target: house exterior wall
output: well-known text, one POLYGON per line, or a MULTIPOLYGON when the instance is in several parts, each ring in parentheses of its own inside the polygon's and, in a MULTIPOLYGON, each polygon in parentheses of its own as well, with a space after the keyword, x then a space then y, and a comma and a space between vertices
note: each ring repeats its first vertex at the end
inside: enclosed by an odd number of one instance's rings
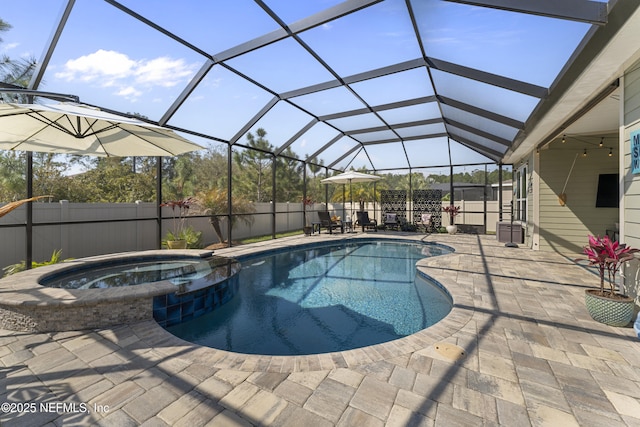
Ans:
POLYGON ((622 218, 624 238, 625 242, 635 247, 640 247, 640 174, 633 174, 631 168, 631 163, 632 159, 630 134, 635 131, 640 130, 640 65, 636 63, 636 66, 626 73, 624 79, 624 101, 623 106, 624 110, 623 114, 624 120, 622 141, 621 148, 621 171, 624 182, 624 190, 625 200, 622 218))
MULTIPOLYGON (((517 180, 518 171, 524 171, 526 167, 525 187, 524 192, 526 200, 526 220, 522 221, 518 221, 517 214, 514 218, 514 223, 519 223, 523 226, 524 247, 532 248, 534 240, 535 208, 534 187, 535 163, 537 159, 533 152, 517 163, 513 165, 514 180, 510 195, 504 199, 505 212, 509 212, 510 208, 510 201, 513 199, 516 204, 516 193, 521 185, 517 180)), ((509 214, 504 216, 504 220, 509 220, 509 214)), ((520 191, 524 191, 521 187, 520 191)))
MULTIPOLYGON (((632 168, 631 141, 631 133, 640 130, 640 62, 628 69, 623 79, 623 93, 621 137, 620 168, 624 192, 622 209, 620 214, 621 234, 621 241, 635 248, 640 248, 640 174, 633 174, 632 168)), ((629 294, 636 298, 636 303, 640 303, 639 263, 635 261, 627 264, 623 270, 624 282, 629 294)))
POLYGON ((609 150, 586 144, 578 139, 567 138, 566 143, 554 142, 539 152, 539 249, 569 254, 579 254, 587 241, 588 234, 603 236, 607 230, 613 230, 618 220, 618 208, 595 208, 599 174, 618 173, 618 160, 616 156, 608 157, 609 150), (563 207, 559 201, 559 194, 566 193, 566 202, 563 207), (584 148, 587 148, 587 156, 583 156, 584 148))
POLYGON ((528 163, 527 172, 527 220, 524 229, 525 243, 527 247, 531 248, 533 244, 534 220, 534 179, 533 179, 535 167, 535 162, 539 161, 539 158, 532 152, 529 156, 527 163, 528 163))

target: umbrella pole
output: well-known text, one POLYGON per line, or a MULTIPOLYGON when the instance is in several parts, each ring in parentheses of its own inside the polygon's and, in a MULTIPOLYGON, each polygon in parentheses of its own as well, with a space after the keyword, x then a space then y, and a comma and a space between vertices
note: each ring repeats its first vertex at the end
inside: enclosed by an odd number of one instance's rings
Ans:
POLYGON ((353 180, 349 179, 349 183, 350 201, 350 210, 351 214, 349 218, 350 226, 350 233, 353 232, 353 209, 352 205, 353 201, 352 186, 352 181, 353 180))
MULTIPOLYGON (((31 269, 33 260, 33 207, 32 203, 27 203, 26 210, 26 255, 25 266, 27 270, 31 269)), ((26 172, 27 180, 27 198, 33 198, 33 154, 31 151, 27 151, 26 155, 27 161, 27 168, 26 172)))
MULTIPOLYGON (((352 181, 353 180, 349 179, 349 185, 350 201, 350 205, 351 217, 353 212, 352 205, 352 181)), ((349 221, 351 218, 350 216, 349 221)))
POLYGON ((343 204, 343 213, 342 218, 344 219, 346 216, 346 196, 345 191, 346 193, 346 187, 343 182, 343 200, 342 198, 343 204))

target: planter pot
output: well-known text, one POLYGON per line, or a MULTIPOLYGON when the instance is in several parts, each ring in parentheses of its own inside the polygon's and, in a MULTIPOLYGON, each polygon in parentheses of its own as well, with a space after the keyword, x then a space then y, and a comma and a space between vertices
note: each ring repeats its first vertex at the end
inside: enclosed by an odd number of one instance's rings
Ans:
POLYGON ((312 227, 310 226, 304 226, 303 229, 303 231, 306 236, 310 236, 312 233, 312 227))
POLYGON ((167 248, 170 249, 186 249, 187 247, 187 241, 185 240, 174 240, 172 241, 170 240, 166 242, 167 244, 167 248))
POLYGON ((593 289, 585 290, 585 303, 588 311, 592 318, 597 321, 608 325, 620 327, 625 326, 630 323, 633 317, 635 305, 634 300, 626 296, 619 299, 614 299, 597 295, 599 290, 593 289))
POLYGON ((449 234, 456 234, 457 230, 457 225, 449 225, 445 227, 447 228, 446 229, 449 234))

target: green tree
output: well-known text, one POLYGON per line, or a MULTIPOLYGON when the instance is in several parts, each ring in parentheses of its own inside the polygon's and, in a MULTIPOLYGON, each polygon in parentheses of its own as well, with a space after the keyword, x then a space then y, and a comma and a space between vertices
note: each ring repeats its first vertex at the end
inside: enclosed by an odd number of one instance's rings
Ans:
MULTIPOLYGON (((325 170, 324 164, 324 160, 321 159, 318 164, 312 163, 308 163, 308 168, 312 175, 311 177, 307 176, 307 196, 316 202, 320 201, 324 201, 324 184, 320 181, 325 177, 321 176, 318 176, 319 173, 325 170)), ((317 159, 310 159, 308 153, 305 157, 308 161, 317 159)))
POLYGON ((228 180, 227 175, 228 164, 227 159, 226 147, 220 146, 216 147, 210 147, 199 155, 195 164, 194 177, 194 182, 198 184, 196 193, 201 191, 205 191, 212 188, 217 188, 226 189, 228 180))
POLYGON ((279 202, 300 202, 303 194, 303 184, 302 175, 304 163, 294 159, 296 155, 289 146, 281 154, 284 156, 276 158, 276 200, 279 202))
MULTIPOLYGON (((8 55, 4 54, 0 58, 0 80, 5 83, 9 83, 15 85, 23 87, 27 87, 35 69, 37 62, 33 57, 29 58, 22 58, 17 60, 10 58, 8 55)), ((8 31, 13 27, 8 23, 0 18, 0 32, 4 32, 8 31)), ((21 102, 26 102, 26 99, 22 99, 21 102)), ((0 44, 3 40, 0 37, 0 44)))
POLYGON ((192 152, 183 154, 176 157, 172 157, 168 158, 163 161, 163 198, 167 200, 180 200, 194 195, 196 190, 196 184, 194 181, 196 166, 198 159, 198 155, 192 152))
MULTIPOLYGON (((0 60, 0 72, 3 83, 9 83, 17 86, 26 87, 29 82, 37 64, 37 61, 33 58, 22 58, 18 60, 13 60, 5 55, 0 60)), ((24 95, 20 95, 18 100, 22 103, 28 103, 27 97, 24 95)))
POLYGON ((33 153, 33 193, 37 195, 55 195, 60 192, 58 185, 60 182, 65 165, 56 158, 60 157, 53 153, 33 153))
POLYGON ((250 131, 247 135, 247 145, 251 148, 234 153, 234 162, 237 167, 233 175, 233 184, 234 192, 241 196, 257 202, 265 202, 271 200, 271 172, 273 157, 270 153, 274 152, 274 147, 270 144, 266 138, 267 132, 262 128, 258 128, 255 137, 250 131))
POLYGON ((308 161, 312 160, 316 163, 308 163, 308 166, 311 173, 312 173, 314 178, 316 178, 318 173, 324 170, 324 161, 322 158, 318 163, 316 158, 310 159, 308 153, 305 157, 306 161, 308 161))
MULTIPOLYGON (((24 156, 11 152, 4 152, 0 154, 0 200, 16 200, 26 196, 26 160, 24 156)), ((4 53, 0 58, 0 81, 26 87, 30 78, 34 71, 36 62, 32 59, 27 60, 23 59, 17 61, 12 59, 4 53)), ((8 23, 0 18, 0 33, 10 30, 13 27, 8 23)), ((0 44, 3 40, 0 37, 0 44)))
POLYGON ((95 168, 72 177, 66 177, 66 198, 74 202, 95 203, 95 202, 130 203, 139 200, 150 202, 155 200, 155 176, 151 173, 133 173, 131 158, 99 158, 95 168))
POLYGON ((24 155, 9 151, 0 153, 0 201, 14 201, 26 197, 26 179, 25 175, 26 167, 26 161, 24 155))

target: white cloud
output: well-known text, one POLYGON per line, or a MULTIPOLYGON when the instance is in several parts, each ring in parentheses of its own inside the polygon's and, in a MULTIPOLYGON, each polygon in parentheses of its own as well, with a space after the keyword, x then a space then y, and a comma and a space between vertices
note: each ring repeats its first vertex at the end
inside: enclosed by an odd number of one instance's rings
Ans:
POLYGON ((16 48, 19 46, 19 43, 6 43, 5 45, 4 43, 2 50, 7 52, 16 48))
POLYGON ((67 61, 62 72, 56 73, 56 77, 69 81, 77 79, 85 81, 91 81, 99 79, 103 80, 112 81, 126 78, 132 75, 133 71, 136 67, 136 62, 130 59, 126 55, 113 51, 106 51, 101 49, 91 54, 67 61))
POLYGON ((117 93, 117 95, 127 97, 127 98, 136 97, 142 95, 142 92, 141 92, 137 90, 133 87, 131 86, 127 86, 129 87, 124 87, 120 89, 117 93))
POLYGON ((176 84, 192 75, 192 70, 186 65, 182 59, 174 60, 167 57, 160 57, 140 64, 135 71, 136 77, 136 81, 143 84, 167 87, 175 86, 176 84))
POLYGON ((210 78, 206 80, 206 85, 213 88, 218 88, 220 87, 223 80, 221 77, 216 77, 218 78, 210 78))
POLYGON ((63 71, 56 73, 54 77, 68 81, 79 81, 95 84, 101 87, 114 87, 116 94, 130 99, 134 99, 142 95, 145 90, 150 90, 156 87, 172 87, 189 78, 193 73, 195 65, 186 64, 184 60, 161 57, 149 60, 134 60, 122 53, 114 51, 108 51, 100 49, 93 53, 68 61, 64 64, 63 71))

